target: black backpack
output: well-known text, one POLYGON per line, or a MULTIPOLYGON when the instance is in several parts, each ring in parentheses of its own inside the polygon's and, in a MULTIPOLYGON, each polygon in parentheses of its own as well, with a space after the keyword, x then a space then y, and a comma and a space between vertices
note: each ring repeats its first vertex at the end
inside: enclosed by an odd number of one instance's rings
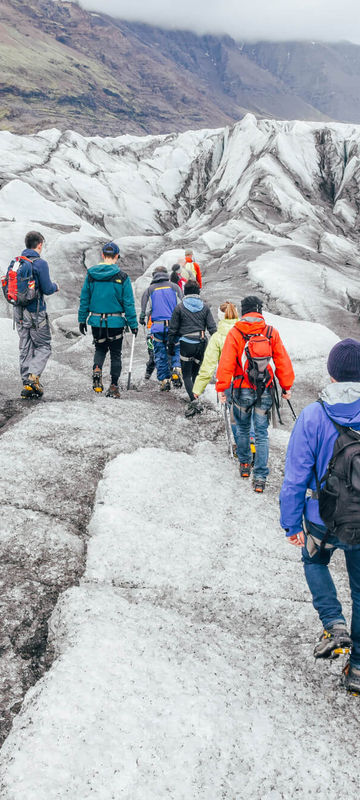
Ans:
MULTIPOLYGON (((328 415, 339 434, 335 442, 333 452, 324 476, 319 479, 315 470, 320 515, 329 532, 338 538, 341 542, 351 545, 360 544, 360 432, 338 424, 328 415)), ((319 400, 325 412, 327 413, 323 401, 319 400)))

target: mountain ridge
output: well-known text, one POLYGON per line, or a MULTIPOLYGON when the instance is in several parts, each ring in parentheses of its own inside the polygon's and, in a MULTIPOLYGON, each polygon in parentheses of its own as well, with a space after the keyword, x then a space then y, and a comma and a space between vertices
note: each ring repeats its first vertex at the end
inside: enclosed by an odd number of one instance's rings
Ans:
POLYGON ((23 3, 18 0, 1 0, 2 19, 0 25, 0 128, 19 133, 33 133, 50 126, 75 130, 85 135, 154 134, 231 125, 249 111, 262 118, 360 122, 360 47, 346 43, 335 45, 303 43, 253 43, 237 42, 229 36, 202 36, 186 31, 169 31, 139 23, 131 23, 96 12, 90 12, 75 3, 38 0, 23 3))

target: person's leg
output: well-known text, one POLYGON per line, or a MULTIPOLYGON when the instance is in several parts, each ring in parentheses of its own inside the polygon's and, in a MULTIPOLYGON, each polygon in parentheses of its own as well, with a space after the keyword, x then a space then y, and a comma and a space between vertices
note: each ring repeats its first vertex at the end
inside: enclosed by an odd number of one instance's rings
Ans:
POLYGON ((32 341, 32 355, 28 362, 29 373, 40 377, 44 370, 51 353, 51 333, 46 311, 40 311, 36 323, 36 314, 32 314, 33 320, 33 326, 28 330, 32 341))
POLYGON ((171 368, 174 369, 180 369, 181 367, 180 352, 180 343, 176 343, 175 346, 175 352, 174 356, 171 357, 171 368))
POLYGON ((360 548, 353 548, 345 549, 345 557, 348 574, 352 599, 352 616, 351 629, 352 649, 350 659, 350 664, 360 670, 360 548))
POLYGON ((158 380, 162 381, 170 378, 170 373, 168 360, 168 356, 166 346, 166 340, 163 332, 156 332, 154 335, 154 354, 158 380))
POLYGON ((19 337, 19 359, 20 373, 23 384, 28 377, 30 371, 29 368, 29 364, 33 356, 33 344, 30 332, 30 327, 26 326, 17 320, 16 326, 19 337))
MULTIPOLYGON (((338 599, 335 585, 332 578, 328 567, 332 554, 336 548, 329 548, 321 550, 319 546, 314 554, 310 556, 306 545, 308 541, 307 534, 305 534, 305 547, 302 548, 302 560, 304 568, 305 578, 312 596, 313 605, 319 616, 325 630, 338 623, 346 624, 341 605, 338 599)), ((307 521, 306 526, 308 533, 312 533, 316 538, 320 538, 317 526, 307 521)))
POLYGON ((95 351, 94 357, 93 370, 97 368, 101 370, 103 366, 108 349, 108 342, 100 342, 96 339, 94 339, 95 351))
POLYGON ((247 410, 252 404, 255 398, 255 392, 250 389, 241 389, 239 390, 234 390, 233 397, 233 410, 234 420, 236 427, 235 438, 237 446, 237 455, 238 459, 241 464, 251 464, 250 437, 251 412, 247 410))
POLYGON ((122 333, 118 332, 119 338, 109 342, 110 362, 111 384, 117 386, 119 378, 121 373, 122 365, 122 351, 123 337, 122 333))
POLYGON ((192 359, 195 351, 195 346, 191 343, 180 341, 180 354, 182 373, 185 388, 191 402, 195 399, 192 391, 193 387, 192 371, 193 365, 192 359))
POLYGON ((150 378, 155 368, 154 345, 152 337, 147 337, 148 360, 146 364, 145 376, 146 380, 150 378))
MULTIPOLYGON (((260 403, 257 403, 254 408, 254 418, 255 440, 256 449, 253 472, 254 480, 265 481, 269 473, 268 463, 269 449, 268 429, 269 421, 269 413, 272 403, 272 398, 269 390, 265 390, 261 397, 260 403)), ((249 427, 249 437, 250 439, 251 416, 250 414, 249 427)))

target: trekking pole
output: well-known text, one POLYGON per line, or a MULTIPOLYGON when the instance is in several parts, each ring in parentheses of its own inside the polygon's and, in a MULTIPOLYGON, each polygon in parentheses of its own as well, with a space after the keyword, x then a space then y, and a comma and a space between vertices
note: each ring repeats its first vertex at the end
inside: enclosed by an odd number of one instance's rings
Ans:
POLYGON ((128 374, 127 389, 128 391, 130 388, 131 378, 133 359, 134 354, 135 338, 136 338, 134 334, 132 336, 132 341, 130 358, 128 374))
POLYGON ((287 402, 289 406, 294 419, 295 422, 297 420, 297 416, 291 403, 289 399, 287 399, 287 402))

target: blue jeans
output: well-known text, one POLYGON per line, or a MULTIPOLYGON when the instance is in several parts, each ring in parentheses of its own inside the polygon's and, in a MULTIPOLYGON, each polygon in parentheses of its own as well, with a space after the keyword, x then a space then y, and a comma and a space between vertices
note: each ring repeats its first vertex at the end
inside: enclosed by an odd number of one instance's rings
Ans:
POLYGON ((167 352, 167 343, 168 333, 166 329, 163 331, 154 333, 154 354, 158 380, 161 381, 165 379, 169 379, 171 374, 170 369, 179 368, 180 366, 180 344, 175 345, 175 356, 169 356, 167 352))
POLYGON ((253 415, 249 409, 256 399, 256 391, 247 387, 242 389, 234 390, 233 398, 234 402, 233 407, 234 417, 236 425, 236 432, 235 437, 237 445, 237 454, 240 463, 247 463, 251 464, 252 458, 250 446, 250 436, 252 415, 254 418, 254 423, 256 451, 253 471, 254 479, 266 480, 269 470, 267 466, 269 451, 268 430, 269 418, 269 414, 272 404, 272 398, 270 390, 266 388, 260 399, 253 407, 254 413, 253 415))
MULTIPOLYGON (((360 545, 348 545, 341 542, 333 536, 329 536, 326 543, 332 546, 321 551, 318 543, 311 539, 310 543, 316 545, 316 551, 311 557, 306 546, 308 542, 308 538, 305 532, 305 546, 302 550, 302 559, 304 567, 305 577, 311 593, 314 607, 318 613, 324 628, 327 629, 337 622, 346 623, 341 605, 337 597, 336 588, 328 567, 332 554, 337 548, 344 551, 352 599, 352 611, 351 634, 353 645, 350 660, 352 665, 360 669, 360 545)), ((306 529, 309 534, 321 540, 326 532, 326 528, 306 520, 306 529)))

